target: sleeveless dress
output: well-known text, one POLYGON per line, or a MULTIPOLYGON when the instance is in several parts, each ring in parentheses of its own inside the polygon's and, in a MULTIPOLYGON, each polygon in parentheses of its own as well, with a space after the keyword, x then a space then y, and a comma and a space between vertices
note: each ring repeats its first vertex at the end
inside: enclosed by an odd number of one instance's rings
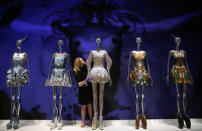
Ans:
POLYGON ((133 69, 130 74, 130 79, 131 79, 133 83, 132 85, 133 87, 140 86, 148 86, 148 83, 150 79, 151 81, 151 77, 150 75, 146 70, 144 64, 145 58, 146 60, 146 55, 145 51, 133 51, 132 54, 132 56, 134 60, 134 65, 133 69))
POLYGON ((7 71, 7 79, 6 83, 7 87, 22 87, 28 82, 27 71, 24 67, 23 69, 27 55, 26 57, 26 53, 14 53, 12 59, 13 64, 12 68, 7 71))
POLYGON ((65 53, 55 53, 53 57, 55 59, 53 60, 54 62, 55 67, 52 70, 51 76, 49 82, 48 81, 48 86, 55 87, 62 87, 66 86, 71 87, 71 83, 70 83, 68 74, 65 68, 66 66, 67 54, 65 53))
POLYGON ((185 52, 183 50, 177 51, 173 51, 175 50, 171 51, 171 56, 173 59, 174 65, 172 66, 171 73, 172 79, 174 83, 182 84, 183 83, 188 84, 186 83, 190 84, 191 82, 190 75, 189 75, 187 67, 185 65, 185 52))

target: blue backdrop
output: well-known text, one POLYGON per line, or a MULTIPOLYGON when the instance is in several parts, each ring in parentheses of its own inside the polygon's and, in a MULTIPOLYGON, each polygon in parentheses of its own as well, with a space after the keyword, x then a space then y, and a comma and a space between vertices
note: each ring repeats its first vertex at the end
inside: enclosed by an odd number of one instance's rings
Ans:
MULTIPOLYGON (((130 51, 136 50, 135 36, 139 36, 143 38, 142 49, 148 51, 149 62, 154 83, 153 87, 146 88, 146 116, 153 119, 160 118, 175 118, 177 113, 176 100, 176 90, 174 85, 166 86, 167 63, 169 50, 175 49, 175 43, 170 34, 182 37, 182 42, 180 49, 186 50, 188 57, 188 62, 192 76, 194 80, 194 85, 189 87, 187 92, 188 96, 188 114, 194 118, 202 118, 202 96, 201 81, 202 71, 200 67, 202 66, 201 59, 201 32, 202 14, 200 5, 198 1, 170 0, 140 0, 76 0, 14 0, 1 0, 0 3, 0 97, 0 119, 6 119, 10 118, 10 89, 6 87, 6 72, 11 66, 12 54, 17 51, 16 44, 16 39, 22 39, 25 35, 29 35, 28 39, 22 46, 22 51, 27 52, 30 63, 30 67, 31 89, 26 86, 22 88, 21 103, 21 118, 26 119, 51 119, 52 113, 52 91, 51 87, 45 87, 45 81, 47 77, 52 54, 58 50, 57 39, 64 39, 63 51, 69 53, 71 58, 71 66, 75 57, 79 56, 87 59, 90 50, 96 49, 95 38, 102 37, 102 43, 101 48, 107 50, 113 61, 111 76, 113 81, 112 88, 106 84, 104 99, 104 119, 135 119, 135 92, 133 88, 127 86, 125 82, 127 75, 128 62, 130 51)), ((80 119, 80 106, 78 103, 78 88, 75 82, 73 72, 71 72, 73 81, 73 88, 64 88, 63 103, 63 119, 68 120, 75 120, 80 119)))

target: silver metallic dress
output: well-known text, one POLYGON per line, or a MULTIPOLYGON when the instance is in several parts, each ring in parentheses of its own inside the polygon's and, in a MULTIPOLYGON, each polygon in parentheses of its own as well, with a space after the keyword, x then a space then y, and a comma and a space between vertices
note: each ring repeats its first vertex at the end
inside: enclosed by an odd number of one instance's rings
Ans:
POLYGON ((13 54, 12 63, 13 63, 12 68, 7 71, 7 78, 6 85, 9 87, 21 87, 25 85, 28 81, 27 72, 28 71, 24 68, 23 67, 25 63, 27 55, 26 53, 15 53, 13 54))
POLYGON ((90 53, 88 58, 86 62, 87 67, 89 72, 88 77, 92 77, 92 80, 89 81, 94 82, 104 83, 109 82, 111 80, 109 72, 110 72, 110 69, 112 65, 112 61, 107 52, 108 51, 102 50, 98 51, 96 50, 92 50, 90 53), (104 59, 106 59, 107 69, 107 71, 104 67, 104 59), (91 70, 91 65, 93 61, 93 67, 91 70))
POLYGON ((65 53, 55 53, 53 56, 53 58, 55 66, 52 70, 52 73, 49 81, 48 82, 48 86, 55 87, 62 87, 66 86, 70 87, 70 83, 68 74, 66 69, 65 68, 66 63, 67 61, 66 62, 68 55, 65 53))

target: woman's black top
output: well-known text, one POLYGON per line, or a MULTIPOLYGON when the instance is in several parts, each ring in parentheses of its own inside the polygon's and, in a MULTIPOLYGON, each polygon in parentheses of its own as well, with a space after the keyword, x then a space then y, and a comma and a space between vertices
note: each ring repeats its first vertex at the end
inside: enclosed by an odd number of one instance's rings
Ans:
MULTIPOLYGON (((86 87, 85 85, 84 85, 80 87, 78 87, 79 89, 79 104, 84 105, 86 105, 92 103, 92 85, 89 81, 86 87)), ((87 78, 87 68, 85 64, 78 72, 76 76, 76 73, 75 76, 77 83, 82 81, 85 80, 86 76, 87 78)))

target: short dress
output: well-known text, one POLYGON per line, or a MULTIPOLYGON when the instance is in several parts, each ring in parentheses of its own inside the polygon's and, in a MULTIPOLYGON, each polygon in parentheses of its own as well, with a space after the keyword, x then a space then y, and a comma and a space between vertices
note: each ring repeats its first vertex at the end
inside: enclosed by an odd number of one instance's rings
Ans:
POLYGON ((91 82, 95 82, 96 84, 96 82, 103 83, 109 82, 111 79, 109 72, 110 69, 112 65, 112 61, 107 52, 108 51, 103 50, 97 51, 98 50, 94 50, 92 51, 91 51, 87 60, 86 59, 86 63, 89 73, 89 78, 90 76, 92 78, 91 82), (104 64, 104 60, 106 60, 107 70, 105 69, 104 64), (93 61, 93 67, 91 70, 91 65, 93 61))
MULTIPOLYGON (((92 92, 92 85, 89 81, 87 84, 87 85, 88 86, 84 85, 80 87, 78 87, 79 89, 79 98, 78 100, 79 104, 84 105, 86 105, 92 103, 93 99, 92 92)), ((75 78, 77 82, 77 83, 82 81, 86 79, 87 75, 87 68, 85 64, 78 72, 79 73, 75 74, 75 78)))
POLYGON ((7 87, 23 87, 28 81, 27 69, 23 68, 24 65, 26 60, 27 54, 25 53, 14 53, 12 60, 13 66, 12 68, 7 71, 7 79, 6 83, 7 87))
POLYGON ((144 62, 146 58, 146 53, 143 51, 133 51, 132 54, 132 56, 134 60, 134 67, 130 74, 130 78, 133 84, 132 85, 133 87, 142 86, 148 86, 148 84, 151 80, 151 76, 150 75, 146 70, 144 64, 144 62))
POLYGON ((71 83, 70 77, 69 77, 66 68, 65 70, 67 60, 67 56, 68 57, 66 53, 56 53, 53 55, 53 59, 55 67, 52 70, 51 76, 48 82, 48 85, 46 86, 57 87, 64 87, 66 86, 71 87, 72 84, 71 83))
POLYGON ((191 82, 191 78, 189 77, 191 77, 188 71, 187 66, 186 68, 184 61, 185 63, 185 53, 182 49, 181 51, 171 51, 172 59, 173 57, 174 65, 172 66, 171 73, 172 79, 174 83, 180 84, 184 83, 186 84, 190 84, 191 82))

